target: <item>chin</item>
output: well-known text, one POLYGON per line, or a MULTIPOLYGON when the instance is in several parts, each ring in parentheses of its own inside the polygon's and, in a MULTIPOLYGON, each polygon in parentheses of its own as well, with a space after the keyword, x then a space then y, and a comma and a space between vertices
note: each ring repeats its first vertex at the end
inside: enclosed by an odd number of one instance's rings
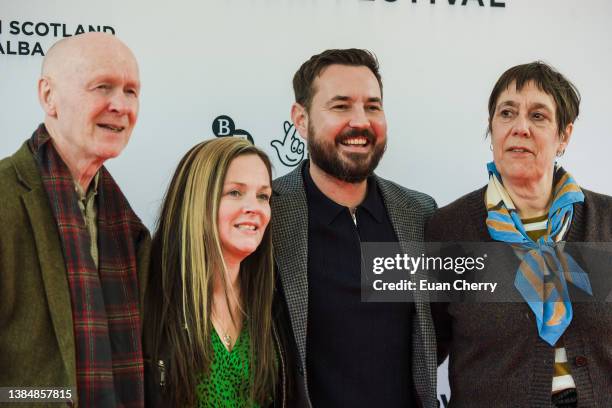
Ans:
POLYGON ((239 253, 245 258, 247 257, 257 250, 259 243, 255 244, 248 243, 250 244, 247 244, 241 245, 236 247, 236 252, 239 253))
POLYGON ((515 172, 508 172, 503 178, 514 181, 516 183, 530 183, 538 180, 538 174, 534 171, 517 171, 515 172))
POLYGON ((97 156, 105 160, 106 160, 118 157, 123 151, 125 146, 124 144, 120 145, 113 144, 108 146, 101 146, 97 152, 97 156))
POLYGON ((503 177, 522 178, 529 177, 530 173, 532 176, 535 170, 533 166, 526 163, 505 163, 499 167, 498 165, 498 170, 503 177))

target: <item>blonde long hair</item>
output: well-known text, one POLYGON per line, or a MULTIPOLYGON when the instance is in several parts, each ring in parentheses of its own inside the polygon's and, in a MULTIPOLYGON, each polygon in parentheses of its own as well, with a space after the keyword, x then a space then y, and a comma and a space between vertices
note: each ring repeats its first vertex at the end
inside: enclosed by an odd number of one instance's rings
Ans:
MULTIPOLYGON (((206 141, 195 146, 182 158, 175 172, 163 202, 152 245, 151 271, 145 304, 145 336, 151 346, 151 355, 157 362, 163 349, 170 349, 168 384, 169 400, 178 406, 192 405, 196 404, 195 391, 201 374, 209 372, 212 355, 210 340, 212 327, 211 319, 213 275, 225 269, 217 223, 218 210, 227 169, 236 157, 244 155, 257 155, 267 167, 271 183, 271 163, 266 154, 244 139, 226 137, 206 141)), ((241 289, 243 310, 248 320, 248 328, 251 340, 251 399, 263 405, 275 390, 276 364, 272 332, 272 302, 274 287, 274 266, 270 232, 268 228, 258 248, 241 263, 239 278, 241 289)), ((230 290, 224 273, 220 273, 226 296, 230 290)))

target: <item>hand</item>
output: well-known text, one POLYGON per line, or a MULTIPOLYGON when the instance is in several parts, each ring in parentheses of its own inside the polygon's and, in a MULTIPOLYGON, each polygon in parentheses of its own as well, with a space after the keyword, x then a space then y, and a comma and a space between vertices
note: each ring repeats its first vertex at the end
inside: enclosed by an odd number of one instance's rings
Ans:
POLYGON ((285 133, 282 140, 273 140, 270 145, 275 148, 275 149, 281 162, 286 166, 293 167, 302 161, 304 157, 304 143, 298 135, 294 125, 288 121, 285 121, 283 126, 285 133))

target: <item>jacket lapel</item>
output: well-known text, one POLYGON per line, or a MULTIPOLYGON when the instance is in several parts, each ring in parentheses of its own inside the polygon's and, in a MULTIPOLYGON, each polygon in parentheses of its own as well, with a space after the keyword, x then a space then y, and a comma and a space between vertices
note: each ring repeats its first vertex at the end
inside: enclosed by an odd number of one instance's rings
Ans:
POLYGON ((20 150, 14 155, 14 163, 18 179, 29 189, 20 196, 29 217, 36 245, 41 273, 52 322, 67 372, 72 376, 73 383, 76 384, 76 365, 74 352, 75 348, 74 342, 71 304, 64 260, 58 232, 49 204, 48 198, 44 189, 33 156, 25 143, 20 150))
POLYGON ((424 248, 422 244, 423 238, 423 230, 418 223, 422 219, 423 215, 416 211, 414 206, 409 203, 406 205, 407 201, 405 195, 399 196, 397 188, 385 180, 375 177, 375 179, 381 191, 387 212, 403 252, 413 256, 419 256, 424 248))
POLYGON ((422 237, 415 237, 413 233, 409 232, 406 227, 407 220, 416 220, 421 217, 410 207, 396 205, 397 197, 394 201, 393 199, 383 183, 379 183, 387 211, 395 232, 399 241, 403 243, 413 242, 418 240, 422 240, 422 237))
POLYGON ((308 307, 308 280, 307 273, 308 251, 308 210, 305 190, 302 182, 301 166, 285 177, 282 182, 275 181, 275 194, 272 200, 272 231, 274 250, 274 255, 287 305, 302 366, 306 368, 306 342, 308 307))
MULTIPOLYGON (((412 326, 413 331, 412 340, 412 351, 413 355, 412 372, 414 385, 423 407, 435 407, 437 403, 435 392, 436 388, 436 351, 435 334, 427 294, 423 291, 413 291, 414 298, 415 314, 412 326)), ((421 255, 425 249, 423 244, 424 238, 424 221, 422 211, 417 203, 410 202, 410 197, 393 184, 376 176, 376 180, 382 194, 389 217, 400 244, 401 250, 410 256, 417 257, 421 255)), ((417 282, 421 279, 426 279, 425 271, 418 271, 414 275, 410 275, 411 280, 417 282)))

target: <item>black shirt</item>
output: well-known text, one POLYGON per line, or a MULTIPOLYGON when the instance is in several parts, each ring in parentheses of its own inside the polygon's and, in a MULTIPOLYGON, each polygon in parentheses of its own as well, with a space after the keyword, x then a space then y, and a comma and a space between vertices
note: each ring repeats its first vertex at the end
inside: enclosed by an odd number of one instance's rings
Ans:
POLYGON ((307 365, 309 394, 314 408, 335 407, 414 407, 414 394, 411 371, 411 327, 414 308, 411 303, 370 303, 361 301, 361 242, 397 242, 397 238, 375 181, 369 178, 365 200, 356 209, 356 226, 348 208, 340 205, 327 198, 315 185, 307 165, 303 174, 309 211, 308 244, 308 270, 309 296, 307 342, 307 365))

